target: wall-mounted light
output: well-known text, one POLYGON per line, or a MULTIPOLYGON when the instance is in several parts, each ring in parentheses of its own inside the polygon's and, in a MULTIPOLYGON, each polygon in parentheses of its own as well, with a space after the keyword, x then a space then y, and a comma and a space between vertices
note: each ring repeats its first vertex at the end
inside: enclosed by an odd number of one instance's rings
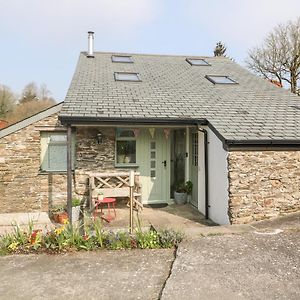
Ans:
POLYGON ((96 137, 97 143, 100 144, 101 144, 103 140, 103 136, 101 132, 99 132, 96 137))

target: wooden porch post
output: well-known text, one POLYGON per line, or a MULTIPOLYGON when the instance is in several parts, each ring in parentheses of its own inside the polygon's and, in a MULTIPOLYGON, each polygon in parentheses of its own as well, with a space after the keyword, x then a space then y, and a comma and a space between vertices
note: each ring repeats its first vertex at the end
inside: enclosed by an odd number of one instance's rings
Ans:
POLYGON ((67 128, 67 208, 69 220, 70 224, 72 224, 72 130, 71 125, 68 125, 67 128))
POLYGON ((129 177, 130 194, 130 221, 129 219, 130 227, 130 234, 134 233, 133 232, 133 195, 134 181, 134 177, 135 175, 133 170, 130 170, 129 177))

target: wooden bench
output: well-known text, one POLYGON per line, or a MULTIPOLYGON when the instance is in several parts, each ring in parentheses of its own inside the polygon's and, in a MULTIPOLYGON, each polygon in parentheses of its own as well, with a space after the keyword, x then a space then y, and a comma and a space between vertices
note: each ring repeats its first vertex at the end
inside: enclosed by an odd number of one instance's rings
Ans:
MULTIPOLYGON (((88 173, 89 179, 89 197, 90 211, 92 212, 95 208, 95 203, 98 199, 98 195, 102 194, 105 199, 105 197, 124 198, 129 198, 130 196, 129 176, 129 172, 120 172, 116 173, 88 173)), ((134 178, 134 182, 133 199, 134 205, 136 209, 142 209, 143 207, 141 199, 141 186, 139 182, 139 173, 135 171, 134 178)))

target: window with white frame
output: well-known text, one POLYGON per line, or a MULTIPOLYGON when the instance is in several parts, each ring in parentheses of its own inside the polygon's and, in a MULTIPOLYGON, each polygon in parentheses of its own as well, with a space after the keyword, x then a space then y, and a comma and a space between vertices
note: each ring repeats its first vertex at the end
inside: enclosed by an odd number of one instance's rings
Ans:
MULTIPOLYGON (((41 165, 40 167, 41 171, 56 172, 63 172, 67 171, 67 136, 66 132, 41 132, 41 165)), ((75 140, 73 135, 72 137, 72 168, 74 168, 75 148, 75 140)))
POLYGON ((116 132, 116 163, 119 164, 124 164, 128 165, 132 164, 136 164, 136 139, 134 131, 131 129, 122 129, 118 128, 116 132))

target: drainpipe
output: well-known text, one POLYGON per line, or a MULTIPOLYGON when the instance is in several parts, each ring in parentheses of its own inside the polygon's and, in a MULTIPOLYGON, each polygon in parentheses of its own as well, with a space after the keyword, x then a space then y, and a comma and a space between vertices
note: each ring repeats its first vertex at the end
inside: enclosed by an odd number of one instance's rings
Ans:
POLYGON ((205 218, 208 219, 209 217, 209 206, 208 195, 209 197, 208 188, 208 145, 207 130, 202 128, 198 126, 198 131, 202 132, 204 135, 204 156, 205 174, 205 218))
POLYGON ((72 226, 72 129, 70 125, 68 125, 67 128, 67 208, 69 220, 69 221, 72 226))
POLYGON ((185 140, 186 145, 185 154, 185 181, 186 181, 190 180, 190 176, 189 161, 189 145, 190 141, 189 136, 189 127, 186 127, 186 132, 185 130, 186 138, 186 142, 185 140))

